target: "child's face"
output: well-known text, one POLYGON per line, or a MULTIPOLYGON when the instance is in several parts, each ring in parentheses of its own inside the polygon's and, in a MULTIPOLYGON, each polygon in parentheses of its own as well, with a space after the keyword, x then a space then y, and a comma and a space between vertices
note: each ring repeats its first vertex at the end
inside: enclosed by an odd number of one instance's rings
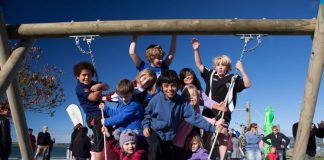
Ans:
POLYGON ((151 77, 148 75, 142 75, 144 76, 140 77, 139 82, 140 87, 144 89, 145 89, 152 84, 152 81, 153 77, 151 77))
POLYGON ((228 70, 228 66, 224 65, 221 63, 217 64, 215 64, 215 69, 218 75, 222 77, 225 76, 228 70))
POLYGON ((154 67, 160 67, 162 63, 162 58, 156 58, 151 61, 151 65, 154 67))
POLYGON ((192 146, 191 150, 192 148, 192 152, 196 152, 200 147, 199 142, 195 140, 193 140, 191 144, 192 146))
POLYGON ((276 152, 276 148, 275 147, 271 147, 270 150, 271 153, 275 153, 276 152))
POLYGON ((130 102, 130 101, 132 98, 133 94, 131 93, 127 93, 129 94, 123 95, 124 96, 119 95, 123 103, 126 104, 129 102, 130 102))
POLYGON ((185 82, 183 83, 187 85, 192 83, 193 81, 193 75, 189 73, 186 73, 186 75, 183 81, 185 82))
POLYGON ((83 84, 88 85, 91 83, 92 79, 92 72, 90 70, 86 69, 82 69, 79 76, 76 78, 80 81, 79 82, 83 84))
POLYGON ((193 90, 191 89, 189 90, 190 98, 190 104, 193 106, 197 105, 198 101, 197 97, 197 93, 193 90))
POLYGON ((133 154, 135 152, 136 148, 136 142, 134 141, 128 141, 124 143, 123 146, 123 150, 128 154, 133 154))
POLYGON ((166 98, 170 99, 174 97, 177 92, 177 87, 178 87, 177 83, 162 83, 162 90, 164 94, 166 97, 166 98))

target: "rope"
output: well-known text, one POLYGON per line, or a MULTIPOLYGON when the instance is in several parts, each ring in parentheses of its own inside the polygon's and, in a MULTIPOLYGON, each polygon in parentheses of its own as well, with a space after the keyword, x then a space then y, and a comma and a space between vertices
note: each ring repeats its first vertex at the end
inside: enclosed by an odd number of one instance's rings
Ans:
MULTIPOLYGON (((107 156, 106 145, 106 136, 103 132, 104 144, 104 154, 105 158, 103 159, 107 160, 107 156)), ((101 113, 102 119, 104 119, 104 115, 103 108, 101 108, 101 113)))

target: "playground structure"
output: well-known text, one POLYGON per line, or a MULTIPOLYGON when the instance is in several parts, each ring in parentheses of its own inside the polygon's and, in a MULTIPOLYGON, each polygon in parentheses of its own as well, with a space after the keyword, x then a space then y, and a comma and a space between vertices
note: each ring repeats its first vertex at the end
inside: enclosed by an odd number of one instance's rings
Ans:
POLYGON ((33 159, 33 156, 28 137, 26 120, 22 104, 18 94, 18 85, 15 79, 16 74, 19 68, 19 64, 30 47, 33 45, 34 39, 47 38, 55 38, 86 35, 114 36, 127 35, 164 35, 168 34, 185 35, 222 35, 245 34, 293 35, 307 35, 313 38, 312 50, 311 51, 305 88, 299 122, 299 124, 293 158, 299 160, 305 157, 310 127, 313 120, 324 64, 324 2, 320 1, 317 19, 292 19, 288 20, 278 19, 220 19, 202 20, 198 19, 194 20, 183 20, 179 19, 175 20, 144 20, 122 21, 101 21, 79 22, 46 23, 30 24, 6 25, 3 15, 0 11, 0 63, 1 67, 0 76, 0 94, 6 93, 8 97, 20 150, 23 159, 33 159), (10 39, 21 39, 21 42, 9 57, 10 50, 8 40, 10 39))

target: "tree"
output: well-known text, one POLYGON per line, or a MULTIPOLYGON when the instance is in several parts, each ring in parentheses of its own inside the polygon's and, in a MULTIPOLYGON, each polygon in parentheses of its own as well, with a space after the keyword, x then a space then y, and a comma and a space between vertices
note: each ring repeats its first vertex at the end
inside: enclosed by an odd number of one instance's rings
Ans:
MULTIPOLYGON (((20 97, 22 101, 24 108, 32 112, 49 114, 50 116, 54 116, 55 112, 55 108, 60 105, 65 101, 65 97, 64 90, 61 85, 61 81, 60 80, 63 74, 63 70, 58 68, 54 65, 46 64, 42 67, 39 67, 40 57, 41 59, 42 50, 38 47, 32 47, 26 56, 24 60, 20 69, 17 74, 19 89, 20 97)), ((8 104, 8 101, 6 95, 1 95, 0 102, 8 104)))

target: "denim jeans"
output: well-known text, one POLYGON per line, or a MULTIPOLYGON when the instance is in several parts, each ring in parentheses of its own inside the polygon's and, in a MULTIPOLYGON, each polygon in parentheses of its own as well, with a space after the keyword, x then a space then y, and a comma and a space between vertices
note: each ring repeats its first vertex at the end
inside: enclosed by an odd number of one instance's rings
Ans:
POLYGON ((247 160, 261 160, 262 158, 261 157, 261 153, 259 149, 253 149, 247 148, 246 151, 247 160))
POLYGON ((279 160, 283 160, 284 153, 283 152, 285 151, 281 150, 277 150, 279 160))

